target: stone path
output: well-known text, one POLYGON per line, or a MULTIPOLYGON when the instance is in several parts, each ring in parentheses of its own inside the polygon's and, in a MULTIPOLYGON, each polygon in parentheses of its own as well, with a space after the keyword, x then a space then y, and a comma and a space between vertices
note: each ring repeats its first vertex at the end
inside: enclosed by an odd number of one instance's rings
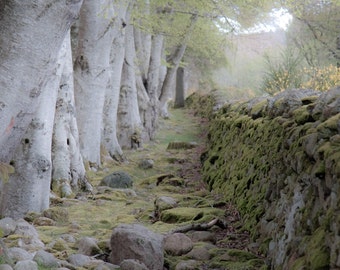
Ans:
MULTIPOLYGON (((155 143, 144 145, 142 149, 125 152, 129 163, 122 164, 106 159, 101 169, 88 171, 88 177, 94 188, 94 194, 79 194, 74 198, 62 199, 53 197, 51 208, 42 214, 32 213, 26 216, 26 221, 5 221, 1 227, 4 233, 0 251, 1 269, 80 269, 119 269, 117 264, 108 263, 111 248, 109 244, 113 228, 122 224, 139 224, 154 232, 163 235, 166 239, 164 255, 164 269, 176 270, 193 269, 266 269, 265 262, 260 253, 257 246, 251 243, 248 233, 242 230, 242 221, 236 209, 224 201, 222 195, 210 193, 200 176, 201 157, 204 152, 204 132, 207 128, 204 120, 194 117, 188 110, 174 110, 170 120, 163 120, 160 124, 160 131, 155 143), (112 188, 98 185, 104 177, 118 170, 131 176, 133 183, 131 188, 112 188), (29 228, 30 233, 17 231, 20 226, 29 228), (187 230, 191 226, 196 230, 187 230), (12 224, 10 229, 8 224, 12 224)), ((121 269, 148 269, 143 265, 129 261, 120 265, 121 269)))

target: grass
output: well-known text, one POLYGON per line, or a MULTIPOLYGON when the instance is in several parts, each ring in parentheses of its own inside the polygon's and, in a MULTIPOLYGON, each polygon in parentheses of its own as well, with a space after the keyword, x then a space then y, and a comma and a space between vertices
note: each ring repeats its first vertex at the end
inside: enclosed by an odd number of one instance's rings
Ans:
MULTIPOLYGON (((180 178, 179 174, 182 165, 175 160, 189 160, 186 150, 166 150, 169 143, 174 141, 193 142, 199 142, 200 125, 198 120, 186 109, 174 109, 170 111, 171 115, 170 119, 160 119, 158 135, 155 141, 145 144, 142 149, 124 151, 129 163, 119 164, 112 162, 108 162, 100 169, 96 172, 88 171, 88 178, 93 186, 97 186, 103 177, 115 171, 124 171, 131 175, 134 181, 133 189, 138 196, 129 196, 122 192, 116 191, 109 191, 102 194, 90 195, 85 195, 84 200, 64 200, 61 207, 65 207, 69 215, 69 222, 65 224, 57 226, 48 226, 36 227, 43 242, 48 243, 58 238, 63 234, 70 234, 77 239, 87 236, 94 237, 100 241, 105 241, 110 239, 112 228, 122 223, 133 223, 137 222, 141 223, 155 231, 164 233, 169 231, 174 228, 177 224, 168 224, 160 221, 152 222, 151 218, 154 208, 154 201, 157 196, 165 195, 170 196, 175 192, 174 196, 180 200, 183 192, 183 188, 173 187, 162 185, 157 186, 155 182, 158 175, 171 173, 180 178), (139 168, 138 163, 143 159, 150 159, 154 160, 154 168, 145 170, 139 168)), ((75 252, 75 245, 70 244, 68 254, 75 252)))

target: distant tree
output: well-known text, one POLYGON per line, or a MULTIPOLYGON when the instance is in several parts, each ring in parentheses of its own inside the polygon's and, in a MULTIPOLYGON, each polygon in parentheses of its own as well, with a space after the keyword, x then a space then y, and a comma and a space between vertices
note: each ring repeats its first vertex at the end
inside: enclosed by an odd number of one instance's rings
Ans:
POLYGON ((340 35, 340 5, 338 1, 307 0, 297 3, 294 1, 285 1, 290 13, 293 15, 293 20, 288 32, 288 44, 293 45, 298 49, 308 65, 314 67, 323 66, 331 64, 336 65, 340 60, 340 54, 338 49, 337 51, 337 39, 340 35))
MULTIPOLYGON (((268 9, 270 1, 238 1, 233 2, 221 0, 219 1, 205 1, 201 0, 197 1, 165 1, 150 1, 150 14, 139 19, 142 28, 155 34, 162 34, 164 37, 164 41, 166 52, 166 65, 167 71, 163 83, 159 85, 161 89, 159 100, 159 111, 162 116, 168 116, 167 108, 168 100, 174 97, 175 81, 177 69, 182 61, 184 56, 188 56, 188 51, 197 57, 209 59, 211 67, 224 57, 224 51, 227 40, 226 35, 234 30, 234 21, 239 21, 245 26, 252 23, 264 14, 264 10, 268 9)), ((194 58, 186 57, 186 60, 189 61, 194 58)), ((142 0, 137 3, 145 3, 142 0)))

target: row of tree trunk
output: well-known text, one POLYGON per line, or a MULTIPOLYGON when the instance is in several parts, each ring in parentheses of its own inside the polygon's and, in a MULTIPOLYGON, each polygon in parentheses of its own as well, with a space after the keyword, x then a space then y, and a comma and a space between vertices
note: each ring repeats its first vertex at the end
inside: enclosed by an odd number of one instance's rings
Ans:
POLYGON ((131 15, 134 1, 82 0, 53 1, 52 5, 43 0, 34 0, 29 2, 0 0, 0 92, 0 179, 0 216, 22 217, 29 211, 39 212, 49 207, 50 189, 59 196, 66 197, 71 196, 80 189, 91 191, 92 187, 86 178, 85 167, 100 166, 103 152, 107 153, 115 160, 124 161, 123 148, 140 147, 143 141, 154 139, 159 115, 167 116, 167 102, 174 84, 174 77, 185 49, 185 42, 177 48, 168 68, 161 64, 164 53, 164 37, 160 34, 151 34, 141 31, 131 15), (78 16, 78 20, 72 29, 72 36, 70 29, 78 16), (14 174, 6 175, 14 166, 14 174))

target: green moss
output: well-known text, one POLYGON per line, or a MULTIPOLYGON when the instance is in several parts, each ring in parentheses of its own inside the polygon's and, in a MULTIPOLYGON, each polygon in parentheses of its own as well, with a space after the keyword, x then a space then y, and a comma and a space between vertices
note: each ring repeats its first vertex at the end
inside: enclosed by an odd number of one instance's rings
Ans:
POLYGON ((340 120, 340 113, 337 114, 331 117, 317 126, 317 130, 319 134, 320 137, 324 139, 332 137, 334 135, 338 134, 338 123, 340 120))
POLYGON ((296 259, 292 265, 292 266, 291 270, 306 270, 308 269, 306 265, 306 262, 305 257, 301 257, 297 259, 296 259))
POLYGON ((263 100, 252 106, 250 114, 255 118, 261 117, 264 116, 264 112, 266 107, 268 103, 268 100, 267 99, 263 100))
POLYGON ((43 216, 44 216, 53 220, 60 224, 64 224, 68 222, 69 220, 69 214, 67 209, 63 207, 53 207, 48 209, 43 212, 43 216))
POLYGON ((230 261, 218 260, 218 258, 214 258, 209 264, 211 268, 215 268, 227 270, 250 270, 267 269, 267 267, 262 259, 254 259, 244 262, 234 261, 230 261))
POLYGON ((210 221, 216 217, 221 216, 223 216, 224 212, 224 211, 220 209, 210 208, 199 208, 181 207, 177 207, 179 208, 174 208, 162 211, 160 219, 162 222, 171 223, 179 223, 193 221, 201 222, 205 222, 210 221))
POLYGON ((257 259, 257 256, 249 252, 243 250, 233 249, 229 249, 227 253, 232 259, 233 260, 241 262, 247 261, 255 259, 257 259))
POLYGON ((308 269, 314 270, 318 270, 325 269, 330 266, 330 253, 329 248, 326 244, 326 233, 324 229, 320 227, 316 230, 308 240, 308 253, 306 250, 306 258, 307 264, 309 267, 308 269))
POLYGON ((297 124, 301 125, 307 122, 309 122, 314 121, 314 120, 311 115, 308 109, 308 106, 301 106, 301 107, 295 110, 294 110, 293 114, 294 120, 295 120, 297 124))

